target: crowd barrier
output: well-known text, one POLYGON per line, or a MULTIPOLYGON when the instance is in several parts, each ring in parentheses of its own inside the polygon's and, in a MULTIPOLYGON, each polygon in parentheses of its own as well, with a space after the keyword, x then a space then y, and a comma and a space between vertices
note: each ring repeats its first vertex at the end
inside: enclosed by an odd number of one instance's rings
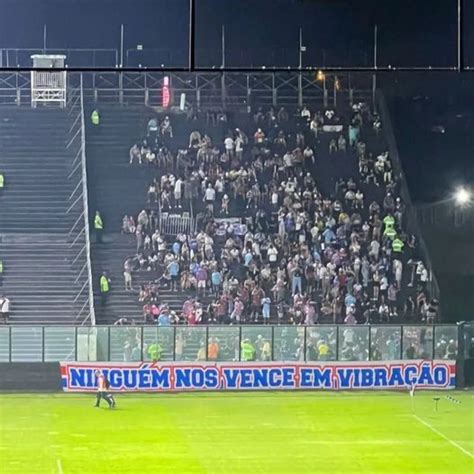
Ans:
POLYGON ((461 332, 463 326, 449 325, 359 325, 355 326, 335 325, 296 326, 292 325, 192 326, 146 326, 0 326, 0 363, 79 361, 86 362, 146 362, 152 360, 163 362, 191 362, 196 361, 239 362, 243 361, 280 362, 347 361, 364 362, 371 361, 457 359, 463 339, 461 332), (253 353, 252 357, 243 354, 242 345, 245 341, 251 344, 253 353))

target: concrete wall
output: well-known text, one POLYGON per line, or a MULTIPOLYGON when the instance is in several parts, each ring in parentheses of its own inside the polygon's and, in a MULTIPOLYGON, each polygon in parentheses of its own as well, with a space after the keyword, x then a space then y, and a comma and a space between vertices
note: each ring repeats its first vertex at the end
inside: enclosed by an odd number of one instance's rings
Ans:
POLYGON ((0 391, 57 391, 62 390, 60 374, 59 363, 0 363, 0 391))

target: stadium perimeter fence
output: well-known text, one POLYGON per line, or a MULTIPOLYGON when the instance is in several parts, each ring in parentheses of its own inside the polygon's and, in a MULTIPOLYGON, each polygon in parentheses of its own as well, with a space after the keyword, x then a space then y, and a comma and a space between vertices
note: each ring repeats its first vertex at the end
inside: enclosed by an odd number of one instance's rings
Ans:
POLYGON ((214 326, 196 326, 11 326, 0 327, 0 363, 25 362, 85 361, 92 362, 136 362, 152 360, 150 346, 158 344, 159 361, 210 361, 208 349, 213 342, 219 344, 219 362, 242 361, 241 350, 242 342, 249 342, 255 346, 257 360, 286 362, 335 361, 379 361, 424 359, 428 360, 437 359, 457 360, 468 357, 471 351, 472 327, 468 325, 363 325, 355 326, 341 325, 291 326, 282 325, 214 326), (263 357, 259 350, 266 342, 267 348, 263 357), (326 354, 321 354, 321 343, 327 346, 326 354))

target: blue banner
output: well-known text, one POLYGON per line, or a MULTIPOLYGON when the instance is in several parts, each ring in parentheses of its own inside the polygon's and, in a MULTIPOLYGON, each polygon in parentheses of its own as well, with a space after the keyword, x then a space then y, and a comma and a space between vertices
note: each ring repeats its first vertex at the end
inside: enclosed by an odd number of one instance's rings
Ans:
POLYGON ((109 381, 111 391, 133 391, 156 392, 179 391, 234 390, 284 390, 307 389, 335 390, 358 389, 408 389, 414 386, 417 389, 454 389, 456 384, 456 361, 435 360, 431 361, 416 360, 412 361, 370 362, 326 362, 318 364, 310 363, 208 363, 204 364, 190 363, 94 363, 60 362, 62 386, 64 391, 73 392, 95 391, 97 383, 95 372, 98 368, 104 373, 109 381))

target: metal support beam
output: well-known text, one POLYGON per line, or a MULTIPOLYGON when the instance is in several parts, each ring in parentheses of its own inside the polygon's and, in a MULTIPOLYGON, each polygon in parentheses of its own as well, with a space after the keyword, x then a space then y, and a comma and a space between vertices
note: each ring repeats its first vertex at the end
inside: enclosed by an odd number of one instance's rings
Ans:
MULTIPOLYGON (((225 73, 223 72, 221 76, 221 104, 223 109, 225 109, 226 103, 226 88, 225 73)), ((223 24, 222 26, 222 54, 221 69, 225 69, 225 28, 223 24)))
POLYGON ((464 63, 463 39, 463 0, 458 0, 457 11, 457 68, 458 72, 464 71, 464 66, 463 61, 464 63))
POLYGON ((378 36, 378 25, 376 24, 374 28, 374 43, 373 60, 373 64, 375 71, 377 68, 377 56, 378 36))
POLYGON ((189 33, 188 31, 189 37, 188 36, 189 43, 189 47, 188 51, 189 55, 188 60, 188 70, 191 72, 195 70, 195 0, 189 0, 189 33))
POLYGON ((123 68, 124 64, 123 59, 124 61, 124 24, 121 24, 121 28, 120 45, 120 68, 123 68))
POLYGON ((302 36, 302 28, 300 28, 299 31, 299 61, 298 88, 298 106, 301 107, 303 106, 303 98, 302 77, 302 55, 303 51, 302 36))

